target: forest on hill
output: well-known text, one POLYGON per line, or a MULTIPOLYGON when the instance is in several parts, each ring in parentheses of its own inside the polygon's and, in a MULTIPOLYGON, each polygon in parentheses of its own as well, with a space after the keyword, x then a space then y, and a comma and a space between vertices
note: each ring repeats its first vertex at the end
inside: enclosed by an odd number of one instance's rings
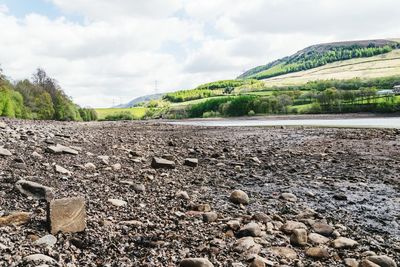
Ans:
POLYGON ((256 67, 247 71, 238 77, 239 78, 265 79, 285 74, 306 70, 314 68, 338 61, 347 60, 357 58, 371 57, 382 54, 385 54, 392 51, 392 50, 400 48, 399 42, 380 40, 372 40, 370 41, 347 42, 323 44, 311 46, 302 50, 291 56, 276 60, 268 64, 256 67))
POLYGON ((48 120, 73 121, 89 121, 98 119, 95 109, 82 108, 77 105, 69 98, 58 84, 56 80, 48 76, 44 70, 39 68, 33 75, 31 80, 27 79, 21 80, 14 83, 7 79, 0 68, 0 116, 15 118, 29 119, 48 120))

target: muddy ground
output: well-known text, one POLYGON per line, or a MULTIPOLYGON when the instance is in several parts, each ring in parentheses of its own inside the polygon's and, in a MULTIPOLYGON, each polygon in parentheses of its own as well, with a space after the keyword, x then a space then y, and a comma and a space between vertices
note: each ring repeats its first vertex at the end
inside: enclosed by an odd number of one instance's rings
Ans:
POLYGON ((248 266, 257 253, 267 266, 346 266, 344 262, 350 258, 358 262, 372 255, 387 255, 399 264, 400 258, 400 130, 289 128, 209 128, 167 125, 155 122, 110 122, 74 123, 4 120, 6 126, 0 129, 0 144, 13 155, 0 157, 0 217, 14 211, 31 212, 31 221, 19 226, 0 226, 0 266, 39 266, 25 257, 34 254, 49 255, 55 261, 47 261, 48 266, 177 266, 185 257, 206 257, 216 266, 248 266), (36 245, 35 240, 48 234, 46 222, 46 202, 25 197, 14 186, 21 178, 54 188, 56 198, 79 196, 86 198, 87 228, 83 233, 56 234, 57 243, 50 246, 36 245), (313 224, 320 221, 332 227, 336 231, 327 235, 329 242, 317 244, 308 241, 306 245, 296 246, 290 240, 290 234, 284 233, 281 227, 287 221, 304 222, 308 233, 313 233, 313 224), (239 219, 240 227, 255 221, 263 232, 253 237, 257 246, 245 252, 237 249, 238 231, 227 225, 228 221, 239 219), (154 169, 150 164, 154 156, 173 159, 176 169, 154 169), (237 205, 228 200, 231 192, 237 189, 246 192, 250 199, 249 205, 237 205), (79 151, 78 155, 48 153, 46 149, 54 143, 72 147, 79 151), (357 241, 357 246, 346 248, 334 248, 331 242, 340 236, 357 241), (205 222, 200 204, 209 204, 212 212, 217 212, 218 220, 205 222), (312 258, 305 252, 311 247, 318 247, 329 253, 321 258, 312 258), (196 158, 200 161, 197 167, 184 166, 184 158, 196 158), (56 163, 73 173, 69 175, 56 172, 54 167, 56 163), (126 205, 118 207, 108 202, 110 198, 126 201, 126 205), (281 193, 293 193, 298 199, 283 199, 281 193), (177 191, 186 191, 190 200, 177 196, 177 191), (275 252, 282 247, 287 248, 291 255, 275 252))

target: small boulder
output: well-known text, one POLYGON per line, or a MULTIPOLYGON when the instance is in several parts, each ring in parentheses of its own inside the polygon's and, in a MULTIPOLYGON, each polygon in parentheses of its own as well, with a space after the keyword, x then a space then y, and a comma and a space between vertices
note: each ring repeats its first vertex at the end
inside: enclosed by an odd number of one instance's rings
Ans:
POLYGON ((57 199, 50 201, 49 206, 48 217, 48 221, 50 228, 50 233, 55 234, 59 232, 68 233, 72 233, 81 232, 85 230, 86 226, 86 216, 85 199, 80 197, 75 197, 73 198, 69 198, 57 199))
POLYGON ((312 225, 312 229, 317 233, 326 236, 330 236, 333 232, 334 231, 333 227, 325 223, 321 222, 317 222, 312 225))
POLYGON ((218 218, 218 214, 215 212, 205 212, 207 213, 203 213, 203 221, 208 223, 216 221, 218 218))
POLYGON ((253 222, 252 222, 250 223, 249 223, 240 229, 238 233, 237 234, 238 237, 243 237, 248 236, 257 237, 261 236, 261 230, 258 224, 253 222))
POLYGON ((297 198, 294 194, 290 193, 282 193, 281 196, 281 198, 287 201, 294 202, 298 201, 297 200, 297 198))
POLYGON ((39 199, 49 201, 54 198, 54 192, 53 188, 41 185, 41 184, 35 182, 24 180, 18 180, 15 185, 16 187, 23 195, 37 199, 39 199))
POLYGON ((282 225, 281 229, 284 233, 289 234, 290 234, 296 229, 307 229, 307 226, 303 223, 295 221, 287 221, 286 223, 282 225))
POLYGON ((240 190, 235 190, 231 193, 230 197, 230 201, 236 204, 242 204, 246 205, 249 204, 249 198, 247 194, 244 191, 240 190))
POLYGON ((330 239, 326 237, 316 233, 310 233, 308 237, 308 239, 311 243, 318 244, 324 244, 328 243, 330 239))

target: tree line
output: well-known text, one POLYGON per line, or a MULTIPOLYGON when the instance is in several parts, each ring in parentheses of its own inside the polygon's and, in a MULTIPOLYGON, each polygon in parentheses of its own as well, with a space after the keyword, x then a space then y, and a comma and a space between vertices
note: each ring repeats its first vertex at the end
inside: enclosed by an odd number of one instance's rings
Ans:
POLYGON ((86 108, 82 108, 75 104, 64 92, 55 79, 49 77, 43 69, 38 68, 33 75, 31 80, 25 79, 13 83, 8 80, 0 68, 0 116, 15 118, 46 120, 75 121, 89 121, 97 119, 97 115, 94 109, 86 108))

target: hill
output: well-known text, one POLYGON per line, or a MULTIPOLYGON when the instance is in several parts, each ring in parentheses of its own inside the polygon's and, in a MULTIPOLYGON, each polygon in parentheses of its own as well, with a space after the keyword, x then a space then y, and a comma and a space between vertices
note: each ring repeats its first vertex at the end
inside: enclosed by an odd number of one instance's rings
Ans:
POLYGON ((150 95, 147 95, 139 97, 136 98, 125 104, 123 104, 113 107, 114 108, 130 108, 135 106, 140 103, 147 102, 153 100, 158 100, 162 98, 164 94, 154 94, 150 95))
POLYGON ((303 71, 296 72, 265 79, 263 80, 266 87, 271 87, 276 86, 280 87, 285 86, 299 85, 304 84, 310 81, 335 79, 344 80, 356 78, 363 78, 365 79, 394 76, 400 74, 400 49, 396 49, 389 53, 367 58, 360 58, 334 62, 335 63, 330 63, 323 66, 303 71))
POLYGON ((247 71, 238 77, 241 79, 246 78, 261 79, 265 79, 295 72, 307 70, 326 65, 330 63, 357 58, 366 58, 388 53, 400 47, 400 43, 394 40, 385 40, 374 40, 354 41, 338 42, 314 45, 301 50, 294 54, 261 66, 256 67, 247 71))

